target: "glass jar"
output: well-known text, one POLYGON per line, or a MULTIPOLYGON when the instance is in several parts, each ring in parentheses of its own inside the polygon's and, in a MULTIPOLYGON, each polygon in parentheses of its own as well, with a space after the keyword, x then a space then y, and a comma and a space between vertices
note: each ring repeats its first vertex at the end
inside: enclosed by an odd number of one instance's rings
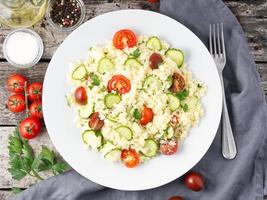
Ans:
POLYGON ((45 14, 48 4, 48 0, 0 0, 0 23, 6 26, 14 28, 24 28, 29 27, 35 24, 43 18, 45 14))

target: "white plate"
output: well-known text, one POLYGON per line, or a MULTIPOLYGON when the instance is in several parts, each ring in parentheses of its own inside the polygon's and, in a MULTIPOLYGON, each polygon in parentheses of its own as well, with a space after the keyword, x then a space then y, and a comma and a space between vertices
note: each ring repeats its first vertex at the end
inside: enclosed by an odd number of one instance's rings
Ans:
POLYGON ((85 177, 96 183, 112 188, 124 190, 143 190, 157 187, 167 183, 181 176, 193 167, 204 155, 210 146, 215 136, 220 120, 222 104, 222 95, 220 82, 216 67, 208 51, 201 41, 191 31, 181 24, 174 20, 166 16, 151 11, 135 10, 122 10, 104 14, 92 19, 85 23, 67 37, 57 50, 52 59, 47 70, 44 82, 43 95, 43 109, 45 122, 47 129, 52 141, 60 154, 69 163, 72 168, 85 177), (198 126, 191 129, 188 136, 183 142, 179 149, 178 153, 173 156, 158 156, 147 163, 133 169, 129 169, 120 163, 110 163, 102 158, 99 153, 85 150, 80 135, 80 130, 75 126, 74 121, 75 114, 72 108, 68 107, 66 102, 65 95, 70 93, 70 87, 67 81, 66 75, 70 68, 69 66, 70 62, 86 58, 88 48, 93 45, 102 44, 107 40, 111 40, 114 33, 122 28, 128 28, 134 30, 137 34, 156 35, 173 46, 182 49, 185 54, 185 61, 188 65, 189 69, 192 70, 194 77, 205 82, 207 89, 207 93, 203 100, 205 115, 201 120, 198 126))

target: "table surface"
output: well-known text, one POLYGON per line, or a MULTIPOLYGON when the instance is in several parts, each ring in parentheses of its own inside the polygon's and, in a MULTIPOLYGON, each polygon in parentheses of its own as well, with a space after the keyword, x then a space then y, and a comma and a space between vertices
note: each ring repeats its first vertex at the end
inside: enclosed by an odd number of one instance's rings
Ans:
MULTIPOLYGON (((20 181, 14 181, 7 170, 8 168, 8 156, 7 145, 8 137, 12 132, 17 124, 24 116, 23 114, 17 115, 10 113, 5 107, 5 102, 8 96, 5 86, 6 77, 14 72, 20 72, 26 75, 31 80, 42 81, 49 62, 54 52, 68 34, 59 32, 53 29, 45 19, 32 28, 43 38, 45 48, 44 50, 44 54, 41 60, 34 68, 26 70, 17 70, 9 65, 3 57, 1 46, 5 37, 11 30, 0 26, 0 144, 1 148, 0 155, 0 200, 10 199, 13 195, 11 191, 12 187, 26 188, 35 183, 36 180, 28 177, 23 179, 20 181)), ((262 87, 265 93, 265 97, 267 100, 267 0, 259 0, 255 1, 251 0, 225 0, 226 4, 234 13, 242 25, 248 41, 250 49, 256 62, 256 65, 260 75, 262 87)), ((104 13, 114 10, 133 8, 144 9, 158 11, 159 9, 159 3, 150 3, 145 0, 85 0, 86 8, 86 20, 98 15, 104 13)), ((54 148, 44 127, 40 136, 30 142, 34 149, 34 151, 40 151, 41 145, 46 145, 52 148, 54 148)), ((51 174, 43 174, 47 177, 51 176, 51 174)))

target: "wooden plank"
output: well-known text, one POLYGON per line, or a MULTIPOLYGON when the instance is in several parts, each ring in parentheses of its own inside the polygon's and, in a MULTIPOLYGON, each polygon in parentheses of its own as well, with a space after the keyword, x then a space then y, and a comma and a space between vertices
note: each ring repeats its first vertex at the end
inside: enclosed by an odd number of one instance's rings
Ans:
MULTIPOLYGON (((24 117, 25 119, 25 113, 20 114, 16 114, 9 112, 10 111, 5 108, 5 103, 8 97, 9 93, 4 86, 6 83, 6 77, 15 72, 21 72, 21 73, 26 75, 32 81, 42 81, 44 77, 44 76, 48 63, 44 62, 40 62, 37 66, 31 69, 27 70, 21 70, 17 71, 8 64, 8 63, 4 62, 0 62, 0 75, 1 73, 0 83, 1 87, 0 88, 0 114, 1 112, 0 119, 0 125, 17 125, 19 121, 21 121, 24 117)), ((266 64, 262 63, 264 64, 257 64, 257 68, 260 74, 262 87, 264 91, 266 96, 266 101, 267 99, 267 62, 266 64)))
MULTIPOLYGON (((250 47, 255 59, 258 61, 267 61, 267 36, 266 32, 267 28, 267 19, 263 19, 255 17, 254 15, 259 16, 265 12, 266 6, 266 0, 264 0, 261 6, 259 3, 253 4, 246 0, 246 3, 230 1, 226 4, 235 12, 239 19, 245 31, 247 36, 250 43, 250 47)), ((133 1, 129 0, 103 1, 104 0, 99 1, 93 0, 95 1, 86 1, 86 9, 87 7, 86 16, 86 20, 90 19, 100 14, 115 10, 131 8, 138 9, 142 9, 153 10, 158 11, 159 5, 158 3, 155 4, 149 3, 145 0, 141 0, 133 1)), ((64 33, 54 30, 45 20, 41 23, 37 24, 34 28, 35 31, 40 34, 44 42, 45 48, 43 58, 50 59, 59 45, 60 45, 67 35, 69 33, 64 33)), ((0 37, 0 58, 3 58, 1 45, 4 39, 10 30, 5 28, 1 28, 0 37)))
POLYGON ((232 11, 236 16, 247 16, 251 17, 251 16, 255 17, 259 17, 259 18, 263 17, 267 17, 266 12, 267 14, 267 0, 227 0, 225 2, 226 4, 232 11))
MULTIPOLYGON (((34 178, 28 176, 19 181, 13 180, 10 174, 7 170, 9 166, 8 163, 8 151, 7 147, 8 143, 8 139, 9 135, 13 134, 13 132, 15 128, 13 127, 0 127, 0 144, 1 148, 0 155, 0 188, 11 188, 13 187, 26 188, 31 185, 37 182, 38 182, 38 180, 34 178)), ((54 150, 56 150, 55 149, 45 129, 44 129, 40 135, 36 138, 34 140, 30 140, 30 143, 33 148, 35 152, 40 152, 42 145, 45 145, 50 148, 54 150)), ((45 172, 47 173, 40 173, 42 177, 48 178, 49 177, 53 174, 45 172)))
POLYGON ((11 190, 0 190, 0 199, 3 200, 10 200, 11 198, 15 196, 15 194, 13 194, 11 190))

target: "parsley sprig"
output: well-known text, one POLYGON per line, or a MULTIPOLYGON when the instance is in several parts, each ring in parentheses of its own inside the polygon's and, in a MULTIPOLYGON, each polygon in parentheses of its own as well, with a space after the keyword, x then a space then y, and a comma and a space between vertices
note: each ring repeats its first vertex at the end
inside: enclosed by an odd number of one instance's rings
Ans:
POLYGON ((42 148, 41 152, 36 156, 34 155, 33 150, 28 141, 28 140, 21 138, 18 130, 17 129, 13 132, 15 133, 9 137, 8 149, 9 151, 9 162, 10 168, 7 170, 11 173, 12 179, 19 180, 23 178, 27 175, 34 177, 40 180, 44 180, 39 174, 39 172, 47 170, 51 170, 54 175, 61 173, 65 171, 69 168, 66 163, 59 160, 55 153, 51 150, 44 146, 42 148))
POLYGON ((129 55, 134 58, 138 58, 141 54, 140 50, 139 49, 139 48, 136 49, 129 55))

